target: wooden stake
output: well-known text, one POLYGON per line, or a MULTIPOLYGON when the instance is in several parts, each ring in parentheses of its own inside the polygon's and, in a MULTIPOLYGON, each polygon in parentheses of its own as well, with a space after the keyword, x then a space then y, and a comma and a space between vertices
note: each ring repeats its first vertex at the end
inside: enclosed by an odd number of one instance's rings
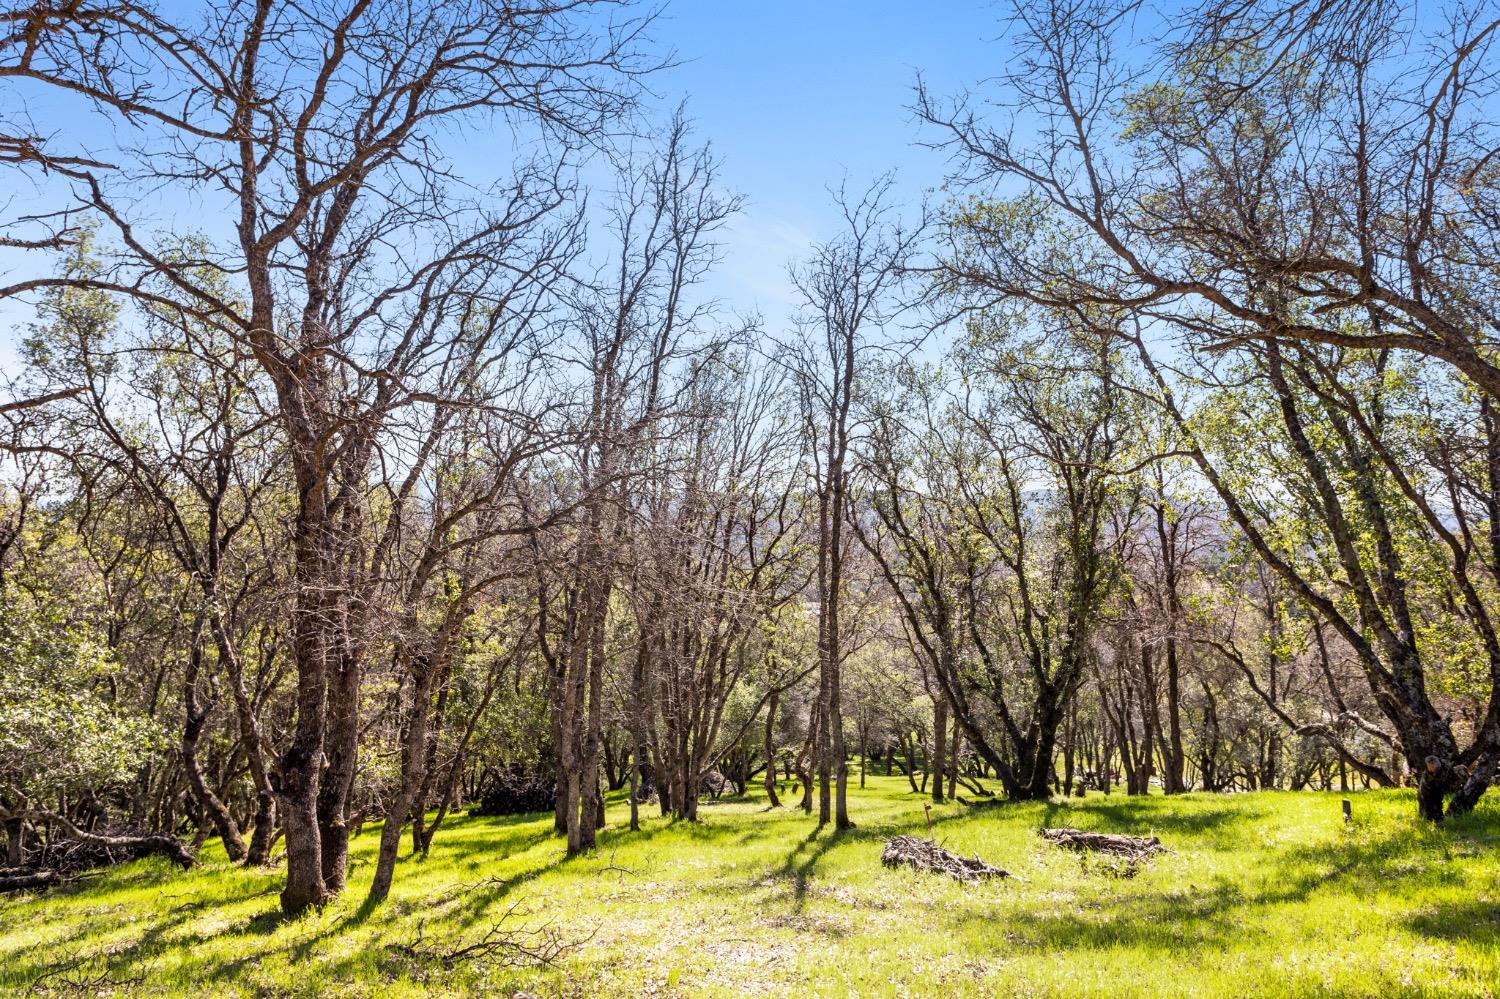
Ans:
POLYGON ((930 836, 933 831, 933 821, 930 803, 924 803, 924 809, 926 816, 930 836))

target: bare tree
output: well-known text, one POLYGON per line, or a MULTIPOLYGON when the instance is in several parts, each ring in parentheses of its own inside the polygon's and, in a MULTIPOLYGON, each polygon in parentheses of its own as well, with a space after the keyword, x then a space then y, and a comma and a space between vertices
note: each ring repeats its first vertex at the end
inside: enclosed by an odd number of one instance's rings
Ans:
MULTIPOLYGON (((418 823, 432 772, 435 739, 449 680, 465 652, 471 618, 503 586, 512 585, 525 574, 524 540, 568 515, 569 509, 538 510, 526 500, 532 463, 557 449, 572 436, 539 384, 545 342, 521 325, 502 356, 481 376, 471 371, 470 406, 436 410, 421 445, 431 460, 413 469, 430 468, 429 480, 420 483, 408 473, 390 493, 380 547, 386 551, 385 602, 394 618, 393 656, 396 684, 410 693, 400 730, 401 771, 396 788, 389 794, 370 900, 378 902, 389 893, 403 826, 410 816, 418 823)), ((430 845, 430 829, 416 835, 419 850, 430 845)))
MULTIPOLYGON (((695 300, 694 291, 718 259, 717 232, 739 208, 739 198, 720 191, 717 162, 709 148, 690 145, 690 125, 679 112, 659 144, 634 151, 621 164, 619 186, 605 214, 616 243, 598 275, 574 298, 572 319, 587 403, 581 407, 575 484, 582 508, 573 537, 571 565, 558 573, 562 607, 557 644, 543 643, 553 674, 553 731, 559 758, 556 816, 559 831, 567 831, 570 853, 591 848, 604 813, 599 778, 602 751, 609 610, 620 581, 633 494, 641 476, 661 459, 661 438, 671 417, 691 406, 698 371, 744 330, 720 325, 716 302, 695 300)), ((631 695, 639 701, 645 696, 638 685, 631 695)), ((538 627, 548 629, 545 611, 538 627)))
POLYGON ((745 737, 762 707, 809 670, 778 651, 775 633, 784 627, 807 580, 798 546, 805 511, 795 495, 799 440, 777 435, 785 407, 778 399, 785 381, 775 369, 750 370, 750 354, 741 351, 705 370, 668 455, 663 472, 644 504, 634 571, 635 602, 652 607, 637 640, 649 653, 651 697, 644 701, 643 719, 652 729, 643 744, 657 747, 652 760, 662 807, 687 820, 696 820, 702 778, 710 766, 745 737), (742 685, 763 683, 749 711, 726 732, 726 706, 742 685))
POLYGON ((512 297, 556 280, 571 240, 548 221, 567 197, 555 165, 524 166, 497 191, 468 197, 431 143, 436 130, 496 119, 568 142, 599 139, 631 104, 640 21, 601 27, 604 2, 586 0, 521 11, 502 3, 285 5, 261 0, 205 10, 198 25, 177 24, 134 2, 79 3, 63 18, 48 3, 10 5, 1 16, 0 73, 74 96, 106 122, 139 123, 138 144, 120 150, 117 171, 46 153, 17 155, 23 166, 66 162, 68 184, 54 214, 35 217, 50 239, 62 239, 76 211, 102 219, 106 266, 95 277, 33 277, 0 289, 3 298, 66 285, 106 292, 203 321, 248 350, 271 383, 297 495, 294 541, 296 599, 291 642, 298 677, 296 730, 276 774, 289 861, 283 908, 291 914, 322 903, 343 888, 347 857, 346 804, 354 769, 367 606, 365 581, 381 571, 366 541, 365 477, 392 413, 450 396, 454 380, 487 355, 486 340, 512 322, 512 297), (140 230, 132 192, 143 182, 224 207, 234 232, 190 255, 165 252, 140 230), (230 275, 236 297, 195 275, 230 275))
POLYGON ((893 181, 887 176, 856 196, 841 189, 834 194, 844 225, 842 233, 814 247, 808 259, 792 269, 792 277, 801 297, 800 342, 787 346, 782 363, 788 364, 801 399, 813 491, 818 501, 816 593, 819 617, 818 775, 820 824, 833 821, 838 829, 852 828, 847 805, 847 752, 842 711, 841 670, 844 657, 841 609, 846 592, 845 561, 852 539, 845 529, 850 512, 850 446, 858 431, 856 406, 865 370, 895 339, 888 327, 904 307, 897 293, 922 231, 903 228, 889 198, 893 181))

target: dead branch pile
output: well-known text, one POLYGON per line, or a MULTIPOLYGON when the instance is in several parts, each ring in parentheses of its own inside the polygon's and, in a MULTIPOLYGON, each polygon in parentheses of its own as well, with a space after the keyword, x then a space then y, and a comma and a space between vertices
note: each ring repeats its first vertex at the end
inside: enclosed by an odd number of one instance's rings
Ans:
POLYGON ((70 838, 60 838, 49 841, 27 856, 27 867, 53 869, 66 873, 74 873, 89 869, 112 866, 155 855, 165 856, 185 870, 190 869, 194 862, 193 853, 185 843, 170 834, 127 831, 92 832, 73 827, 69 829, 70 838))
POLYGON ((115 865, 154 855, 165 856, 187 870, 194 864, 194 855, 185 843, 168 834, 130 831, 96 831, 83 829, 61 815, 36 809, 20 813, 29 819, 49 822, 61 827, 61 835, 49 839, 27 851, 23 866, 0 868, 0 893, 51 887, 69 880, 86 871, 115 865))
POLYGON ((738 786, 735 782, 716 770, 709 770, 701 775, 699 779, 700 794, 707 794, 716 799, 725 794, 732 796, 740 793, 738 786))
POLYGON ((902 834, 887 842, 882 852, 881 861, 885 867, 907 866, 920 871, 945 874, 958 880, 969 882, 992 878, 1004 878, 1009 876, 1008 872, 988 864, 977 858, 964 858, 953 854, 932 841, 902 834))
POLYGON ((508 767, 492 774, 478 802, 470 811, 471 816, 501 816, 523 814, 551 810, 555 800, 555 776, 540 771, 532 772, 519 767, 508 767))
POLYGON ((1098 853, 1121 858, 1132 865, 1139 865, 1159 853, 1168 852, 1157 837, 1141 837, 1085 831, 1071 828, 1044 828, 1040 830, 1041 837, 1055 845, 1078 852, 1098 853))

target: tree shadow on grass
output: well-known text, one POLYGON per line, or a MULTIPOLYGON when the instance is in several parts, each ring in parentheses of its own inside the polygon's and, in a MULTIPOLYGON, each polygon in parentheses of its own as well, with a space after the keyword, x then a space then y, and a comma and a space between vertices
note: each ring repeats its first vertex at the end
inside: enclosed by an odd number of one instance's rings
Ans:
POLYGON ((1468 901, 1433 903, 1403 918, 1402 923, 1414 932, 1424 937, 1473 944, 1489 948, 1500 947, 1500 908, 1492 901, 1466 900, 1468 901))
POLYGON ((1241 935, 1227 915, 1247 903, 1237 886, 1222 884, 1194 893, 1130 894, 1091 903, 1083 909, 1046 908, 1020 912, 999 920, 965 912, 958 917, 960 925, 983 921, 988 939, 995 940, 1000 950, 1020 948, 1054 952, 1080 951, 1086 953, 1113 948, 1162 952, 1224 948, 1241 935))
POLYGON ((1275 866, 1289 872, 1302 871, 1293 880, 1304 880, 1318 886, 1337 886, 1358 892, 1375 891, 1390 894, 1427 890, 1441 886, 1462 887, 1467 879, 1455 859, 1486 857, 1493 864, 1497 850, 1468 848, 1467 837, 1454 837, 1446 830, 1422 828, 1414 825, 1376 832, 1356 828, 1330 840, 1286 848, 1275 854, 1275 866))
POLYGON ((445 895, 431 899, 430 904, 436 911, 446 901, 454 900, 453 918, 460 927, 470 927, 490 916, 497 904, 512 898, 518 890, 548 874, 597 860, 598 850, 569 857, 564 850, 559 852, 506 876, 492 876, 473 883, 456 884, 444 889, 445 895))
MULTIPOLYGON (((504 856, 522 851, 554 835, 550 823, 550 814, 529 813, 509 816, 463 816, 447 819, 432 843, 430 858, 440 857, 459 860, 479 853, 504 856)), ((404 828, 400 856, 401 862, 420 858, 410 851, 410 831, 404 828)), ((377 841, 383 823, 373 822, 364 829, 364 836, 372 836, 377 841)))
MULTIPOLYGON (((143 986, 150 988, 150 972, 154 959, 171 954, 187 954, 189 963, 197 959, 203 977, 219 980, 231 979, 273 954, 285 952, 304 959, 315 944, 341 931, 343 920, 337 920, 313 934, 275 947, 257 946, 253 952, 233 961, 221 962, 206 956, 214 953, 213 945, 229 936, 268 936, 291 920, 276 909, 257 913, 232 926, 211 932, 184 931, 184 926, 198 917, 207 903, 238 904, 242 901, 218 899, 178 906, 146 924, 138 935, 124 942, 110 943, 95 940, 101 929, 112 929, 92 922, 81 925, 77 930, 48 949, 52 953, 61 953, 64 957, 21 971, 35 982, 55 974, 77 960, 78 953, 93 950, 86 960, 105 959, 112 973, 146 975, 143 986)), ((250 896, 251 900, 268 892, 250 896)))
POLYGON ((67 930, 45 945, 12 960, 0 982, 12 979, 33 980, 66 971, 68 962, 103 960, 109 973, 149 972, 149 959, 178 949, 196 953, 218 936, 263 930, 255 920, 280 921, 279 912, 254 915, 249 922, 213 933, 183 932, 184 926, 210 912, 248 903, 279 891, 277 872, 257 869, 252 871, 222 862, 201 867, 188 874, 159 863, 154 858, 134 862, 134 869, 100 871, 100 877, 108 875, 107 884, 47 893, 39 898, 41 905, 59 905, 58 917, 66 922, 67 930), (129 911, 134 901, 121 904, 117 896, 138 892, 141 888, 154 888, 159 905, 143 917, 120 919, 110 914, 121 907, 129 911), (180 885, 185 891, 175 894, 165 889, 180 885), (233 878, 229 886, 212 879, 233 878), (123 929, 128 939, 117 939, 123 929))
MULTIPOLYGON (((275 946, 262 946, 235 959, 221 962, 206 970, 207 977, 215 981, 241 981, 244 973, 269 958, 284 953, 292 965, 306 961, 320 944, 346 932, 355 921, 351 912, 310 933, 302 935, 275 946)), ((269 933, 289 923, 295 923, 298 917, 274 918, 280 914, 276 911, 253 917, 246 926, 262 919, 260 932, 269 933)), ((205 943, 224 934, 205 937, 195 934, 197 938, 205 943)))
POLYGON ((509 833, 503 838, 473 837, 463 842, 446 844, 435 843, 428 857, 404 855, 398 864, 398 877, 402 864, 411 863, 450 862, 457 866, 472 866, 476 857, 480 862, 491 861, 501 861, 526 852, 559 836, 548 826, 526 834, 516 831, 509 833))
POLYGON ((1194 807, 1182 807, 1191 799, 1141 796, 1133 798, 1121 797, 1110 800, 1102 798, 1067 803, 1051 800, 1045 804, 1042 825, 1051 827, 1061 821, 1093 830, 1134 835, 1157 834, 1199 837, 1223 837, 1226 833, 1237 839, 1242 834, 1233 827, 1240 826, 1250 829, 1267 814, 1264 808, 1234 801, 1192 802, 1194 807))
MULTIPOLYGON (((291 965, 304 960, 322 944, 372 919, 380 908, 363 904, 288 940, 273 943, 268 939, 297 919, 283 914, 275 905, 205 933, 186 926, 213 908, 235 906, 279 891, 280 872, 266 871, 266 877, 248 885, 245 894, 223 894, 202 883, 191 885, 187 894, 205 891, 207 895, 154 911, 128 939, 111 944, 104 941, 118 927, 104 919, 85 918, 47 947, 48 958, 5 970, 15 973, 6 977, 24 984, 64 967, 80 953, 107 950, 110 967, 141 971, 155 956, 180 952, 201 965, 197 975, 204 981, 231 982, 266 960, 283 954, 291 965), (215 953, 214 943, 233 937, 255 937, 263 940, 232 960, 215 953)), ((481 853, 499 863, 526 852, 551 837, 550 827, 525 830, 544 816, 525 815, 476 820, 485 824, 455 823, 451 831, 466 833, 445 844, 441 837, 434 845, 433 859, 459 864, 481 853)), ((65 891, 48 893, 47 899, 94 909, 111 907, 115 896, 149 887, 165 887, 181 877, 180 871, 162 869, 148 860, 140 862, 137 870, 111 872, 107 885, 68 886, 65 891)), ((528 869, 477 894, 476 902, 483 904, 497 899, 560 864, 562 860, 528 869)), ((365 850, 350 860, 351 874, 373 864, 373 854, 365 850)), ((365 830, 359 840, 378 838, 378 822, 365 830)), ((349 894, 364 890, 363 882, 349 885, 349 894)), ((410 870, 410 858, 404 857, 397 871, 410 870)), ((224 874, 228 871, 198 871, 198 876, 224 874)))
MULTIPOLYGON (((1385 896, 1416 904, 1435 889, 1463 889, 1466 875, 1454 860, 1453 836, 1427 829, 1404 826, 1380 831, 1354 830, 1329 840, 1267 850, 1253 871, 1238 872, 1242 881, 1217 877, 1211 885, 1142 890, 1139 885, 1064 908, 1041 905, 1000 918, 964 911, 957 917, 960 925, 983 919, 987 938, 1000 934, 1006 946, 1019 945, 1046 950, 1089 952, 1113 947, 1170 952, 1223 949, 1242 941, 1238 927, 1274 920, 1277 907, 1307 903, 1324 894, 1331 900, 1385 896)), ((1500 915, 1492 904, 1466 902, 1425 904, 1399 921, 1421 935, 1491 946, 1500 943, 1500 915)), ((1471 850, 1462 855, 1473 860, 1478 854, 1471 850)), ((1181 849, 1191 859, 1191 844, 1181 849)))
POLYGON ((15 966, 6 968, 0 982, 12 980, 27 990, 33 990, 42 983, 83 963, 106 959, 111 968, 130 969, 143 957, 162 949, 162 936, 189 918, 185 915, 148 926, 142 936, 123 947, 96 944, 92 941, 97 927, 86 926, 49 946, 47 959, 23 963, 27 959, 24 954, 15 966))
POLYGON ((782 863, 770 873, 771 878, 792 881, 794 908, 798 913, 804 908, 809 890, 810 874, 818 859, 827 851, 832 841, 831 835, 819 843, 818 835, 821 830, 815 827, 788 852, 782 863), (808 854, 805 859, 798 859, 806 850, 808 854))
POLYGON ((801 914, 809 897, 813 872, 822 857, 833 847, 876 837, 880 834, 878 829, 857 826, 851 829, 839 830, 830 826, 812 828, 786 855, 781 863, 767 872, 765 876, 778 881, 791 881, 795 913, 801 914))

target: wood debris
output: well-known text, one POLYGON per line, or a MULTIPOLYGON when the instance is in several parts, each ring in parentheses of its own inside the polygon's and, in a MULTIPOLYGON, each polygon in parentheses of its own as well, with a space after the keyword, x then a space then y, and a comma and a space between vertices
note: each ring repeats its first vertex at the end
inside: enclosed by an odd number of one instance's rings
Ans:
POLYGON ((1169 852, 1156 836, 1144 837, 1086 831, 1065 827, 1061 828, 1042 828, 1039 832, 1042 838, 1060 847, 1084 854, 1100 854, 1122 860, 1125 866, 1118 873, 1125 877, 1132 877, 1144 863, 1157 854, 1169 852))
POLYGON ((911 836, 901 835, 887 842, 881 854, 881 863, 887 867, 905 866, 932 873, 941 873, 965 882, 974 882, 985 879, 1009 877, 1008 872, 976 858, 962 858, 948 851, 933 841, 911 836))

